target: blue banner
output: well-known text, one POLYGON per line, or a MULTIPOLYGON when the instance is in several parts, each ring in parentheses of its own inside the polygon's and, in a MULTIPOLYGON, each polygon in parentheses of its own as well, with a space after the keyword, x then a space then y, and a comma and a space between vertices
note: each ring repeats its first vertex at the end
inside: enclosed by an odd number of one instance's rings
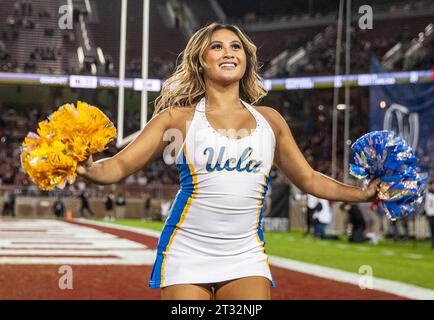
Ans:
MULTIPOLYGON (((415 151, 418 159, 418 164, 423 172, 427 172, 430 180, 434 179, 434 84, 403 84, 379 86, 370 86, 370 131, 379 130, 392 130, 410 144, 415 151)), ((382 71, 381 65, 374 57, 371 61, 371 71, 377 73, 382 71)))

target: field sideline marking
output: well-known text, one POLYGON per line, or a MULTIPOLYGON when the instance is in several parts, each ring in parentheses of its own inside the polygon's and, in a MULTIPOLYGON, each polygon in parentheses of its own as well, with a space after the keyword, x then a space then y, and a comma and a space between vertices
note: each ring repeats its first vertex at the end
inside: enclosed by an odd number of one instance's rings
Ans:
MULTIPOLYGON (((362 275, 360 274, 350 272, 332 268, 280 257, 269 255, 270 264, 278 267, 311 275, 341 282, 352 284, 358 286, 362 275)), ((434 290, 424 288, 401 282, 374 277, 373 284, 374 290, 386 292, 410 299, 427 300, 434 300, 434 290)), ((91 225, 102 226, 122 230, 129 231, 157 238, 160 236, 160 232, 153 230, 136 227, 126 226, 103 222, 84 220, 78 220, 76 221, 91 225)))
POLYGON ((90 225, 74 225, 60 220, 34 220, 24 221, 19 220, 11 222, 5 222, 3 229, 8 229, 7 236, 0 232, 0 268, 4 265, 32 264, 81 265, 125 265, 150 266, 155 262, 156 251, 143 244, 108 233, 101 231, 90 225), (45 226, 45 232, 24 232, 16 232, 12 230, 23 230, 23 225, 36 230, 35 226, 45 226), (66 235, 62 239, 62 234, 66 235))
POLYGON ((73 221, 80 223, 106 227, 108 227, 121 230, 129 231, 137 233, 156 238, 160 237, 161 232, 153 230, 136 227, 126 226, 111 223, 89 220, 82 220, 74 219, 73 221))

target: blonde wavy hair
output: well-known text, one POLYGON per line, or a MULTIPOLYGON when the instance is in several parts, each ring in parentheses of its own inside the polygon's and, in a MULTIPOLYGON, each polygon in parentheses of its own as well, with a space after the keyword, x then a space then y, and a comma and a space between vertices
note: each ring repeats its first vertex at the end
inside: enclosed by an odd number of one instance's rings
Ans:
POLYGON ((199 67, 205 65, 203 55, 210 43, 213 32, 222 29, 226 29, 233 32, 237 35, 241 42, 246 55, 246 69, 245 73, 240 81, 240 98, 253 105, 266 95, 267 91, 262 84, 262 79, 258 73, 259 66, 256 54, 257 48, 247 35, 242 32, 237 26, 225 24, 213 23, 200 29, 190 38, 185 49, 180 55, 182 59, 172 76, 167 79, 164 83, 160 94, 155 101, 154 116, 166 108, 177 107, 190 107, 198 103, 201 98, 205 95, 205 82, 202 73, 199 72, 199 67))

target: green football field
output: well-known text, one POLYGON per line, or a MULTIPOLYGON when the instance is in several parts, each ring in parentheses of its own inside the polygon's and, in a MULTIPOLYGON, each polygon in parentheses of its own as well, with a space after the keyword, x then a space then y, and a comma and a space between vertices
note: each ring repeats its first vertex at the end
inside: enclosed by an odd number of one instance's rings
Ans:
MULTIPOLYGON (((432 250, 428 241, 394 242, 390 240, 382 240, 378 245, 349 243, 346 239, 336 240, 319 240, 309 236, 305 237, 301 231, 294 230, 289 232, 264 232, 266 243, 267 254, 273 255, 343 270, 351 272, 358 273, 360 265, 371 265, 375 277, 399 281, 427 288, 434 289, 434 250, 432 250)), ((157 221, 124 220, 120 219, 112 223, 161 231, 164 223, 157 221)))

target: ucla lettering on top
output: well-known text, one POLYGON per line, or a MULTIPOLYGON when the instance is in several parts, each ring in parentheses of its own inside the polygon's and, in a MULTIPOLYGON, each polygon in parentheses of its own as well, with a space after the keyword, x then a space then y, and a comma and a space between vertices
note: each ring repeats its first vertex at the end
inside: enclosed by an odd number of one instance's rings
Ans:
POLYGON ((246 147, 239 158, 228 158, 224 163, 225 146, 221 146, 216 160, 215 157, 215 152, 213 147, 208 147, 204 149, 203 154, 208 157, 206 164, 206 168, 207 172, 222 171, 222 170, 244 172, 242 171, 257 173, 260 169, 263 162, 252 159, 248 161, 253 152, 253 148, 250 147, 246 147))

